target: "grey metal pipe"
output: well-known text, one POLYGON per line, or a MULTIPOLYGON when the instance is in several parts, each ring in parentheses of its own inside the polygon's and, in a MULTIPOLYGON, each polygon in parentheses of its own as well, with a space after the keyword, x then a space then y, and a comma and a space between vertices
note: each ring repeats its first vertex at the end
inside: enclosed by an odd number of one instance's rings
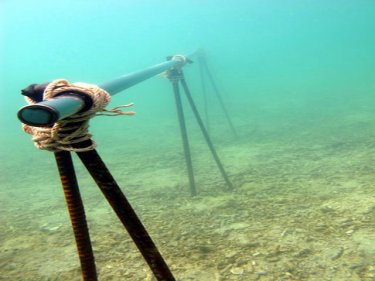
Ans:
MULTIPOLYGON (((24 123, 32 126, 41 127, 47 127, 51 126, 56 122, 72 115, 84 109, 85 105, 84 98, 80 98, 77 94, 73 95, 67 94, 62 95, 49 100, 40 102, 35 104, 22 107, 18 112, 18 118, 24 123)), ((113 95, 169 69, 179 66, 183 66, 185 62, 182 56, 174 56, 171 60, 151 66, 142 70, 118 77, 98 85, 100 87, 105 90, 111 95, 113 95)))
POLYGON ((110 94, 113 95, 141 82, 158 74, 173 67, 184 64, 179 60, 171 60, 147 68, 143 70, 134 72, 111 80, 98 85, 98 86, 106 91, 110 94))

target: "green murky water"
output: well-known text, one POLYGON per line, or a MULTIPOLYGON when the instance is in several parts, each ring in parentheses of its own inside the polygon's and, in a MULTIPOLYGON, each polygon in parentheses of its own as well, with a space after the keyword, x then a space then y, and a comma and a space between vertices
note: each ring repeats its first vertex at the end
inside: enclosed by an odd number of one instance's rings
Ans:
MULTIPOLYGON (((0 1, 0 93, 1 97, 0 140, 0 280, 81 280, 80 267, 53 153, 35 149, 16 116, 18 109, 26 104, 19 91, 31 83, 41 83, 63 78, 73 82, 101 83, 118 76, 162 62, 168 55, 192 53, 199 48, 205 49, 209 66, 238 135, 234 137, 219 101, 205 76, 207 91, 203 96, 198 61, 183 68, 192 94, 234 188, 232 192, 223 191, 225 186, 187 102, 183 100, 198 195, 192 199, 190 194, 172 88, 168 79, 160 75, 114 96, 109 107, 134 102, 135 116, 99 117, 92 120, 90 129, 102 157, 147 228, 177 280, 373 280, 375 276, 375 147, 374 143, 375 113, 375 1, 253 1, 113 1, 0 1)), ((147 265, 79 160, 73 157, 85 206, 100 280, 153 280, 147 265)))

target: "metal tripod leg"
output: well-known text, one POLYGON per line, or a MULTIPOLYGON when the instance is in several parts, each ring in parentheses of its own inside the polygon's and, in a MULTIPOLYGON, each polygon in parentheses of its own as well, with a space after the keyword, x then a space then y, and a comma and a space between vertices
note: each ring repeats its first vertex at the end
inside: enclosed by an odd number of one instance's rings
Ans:
POLYGON ((229 179, 225 170, 215 149, 201 118, 190 92, 184 77, 182 70, 181 69, 180 77, 180 81, 184 90, 184 92, 187 98, 194 115, 201 130, 208 146, 219 169, 221 174, 225 181, 228 188, 229 189, 233 189, 233 186, 229 179))
POLYGON ((199 57, 198 59, 199 61, 199 68, 201 84, 202 91, 203 97, 204 108, 204 112, 206 127, 208 132, 210 131, 209 124, 208 105, 208 97, 206 89, 205 68, 204 70, 202 59, 203 61, 203 59, 199 57))
POLYGON ((111 206, 126 229, 151 269, 158 281, 174 281, 175 279, 160 253, 140 220, 134 210, 116 182, 100 157, 96 150, 91 150, 86 152, 77 152, 77 154, 97 184, 111 206))
POLYGON ((238 136, 237 132, 232 122, 228 112, 226 108, 223 100, 219 90, 211 73, 209 69, 206 61, 204 58, 200 58, 199 61, 200 65, 201 63, 202 71, 205 70, 205 72, 206 72, 213 89, 216 96, 223 111, 230 128, 235 137, 237 138, 238 136))
POLYGON ((95 262, 90 239, 84 208, 81 197, 70 152, 62 151, 58 152, 55 152, 55 157, 59 172, 69 213, 74 234, 78 253, 81 265, 82 275, 84 281, 94 281, 98 280, 96 271, 95 262))
MULTIPOLYGON (((178 80, 175 76, 172 80, 171 76, 170 78, 172 82, 174 94, 178 117, 181 135, 182 140, 183 144, 184 156, 186 163, 187 170, 191 195, 194 196, 197 194, 194 176, 192 163, 188 138, 185 121, 181 99, 180 91, 179 90, 178 80)), ((178 73, 174 73, 176 74, 170 74, 173 75, 178 75, 178 73)), ((170 70, 173 71, 175 70, 170 70)))
MULTIPOLYGON (((142 223, 101 159, 95 149, 87 152, 76 152, 95 181, 121 221, 151 269, 158 281, 175 281, 175 279, 142 223)), ((61 151, 55 152, 55 156, 62 183, 71 221, 81 265, 83 281, 98 281, 94 257, 83 205, 79 190, 76 176, 70 152, 61 151)), ((79 147, 82 143, 74 145, 79 147)))

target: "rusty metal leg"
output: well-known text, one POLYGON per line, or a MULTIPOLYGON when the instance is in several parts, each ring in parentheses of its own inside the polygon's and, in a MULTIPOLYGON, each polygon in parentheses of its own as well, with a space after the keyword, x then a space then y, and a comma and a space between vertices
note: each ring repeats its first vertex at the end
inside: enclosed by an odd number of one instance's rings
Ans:
POLYGON ((92 150, 85 152, 77 152, 77 154, 97 184, 111 206, 128 232, 149 266, 157 280, 162 281, 174 281, 175 279, 163 258, 139 218, 116 182, 100 157, 96 150, 92 150))
POLYGON ((97 275, 92 247, 87 224, 85 214, 84 208, 81 197, 73 164, 70 152, 62 151, 54 153, 58 168, 62 184, 67 205, 75 238, 82 271, 82 276, 84 281, 94 281, 98 280, 97 275))

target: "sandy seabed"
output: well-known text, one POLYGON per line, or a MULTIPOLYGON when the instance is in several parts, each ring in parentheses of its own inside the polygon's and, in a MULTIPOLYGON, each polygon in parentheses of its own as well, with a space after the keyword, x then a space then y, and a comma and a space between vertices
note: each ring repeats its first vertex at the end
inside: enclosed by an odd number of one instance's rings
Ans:
MULTIPOLYGON (((190 197, 182 152, 177 152, 181 144, 167 151, 151 153, 136 153, 122 157, 120 151, 107 162, 115 177, 137 212, 171 269, 177 280, 185 281, 192 280, 207 281, 214 280, 322 280, 355 281, 375 279, 375 170, 374 166, 375 146, 367 135, 349 139, 303 135, 299 138, 280 136, 279 140, 265 139, 253 132, 250 141, 222 142, 216 146, 235 188, 231 191, 225 191, 225 185, 204 144, 193 149, 193 159, 198 191, 197 197, 190 197)), ((2 196, 8 204, 0 205, 3 221, 0 225, 1 240, 0 251, 0 280, 81 280, 79 263, 61 189, 56 172, 49 182, 33 174, 33 190, 2 189, 2 196)), ((154 280, 149 269, 126 232, 88 175, 82 168, 77 168, 85 206, 100 280, 154 280)))

